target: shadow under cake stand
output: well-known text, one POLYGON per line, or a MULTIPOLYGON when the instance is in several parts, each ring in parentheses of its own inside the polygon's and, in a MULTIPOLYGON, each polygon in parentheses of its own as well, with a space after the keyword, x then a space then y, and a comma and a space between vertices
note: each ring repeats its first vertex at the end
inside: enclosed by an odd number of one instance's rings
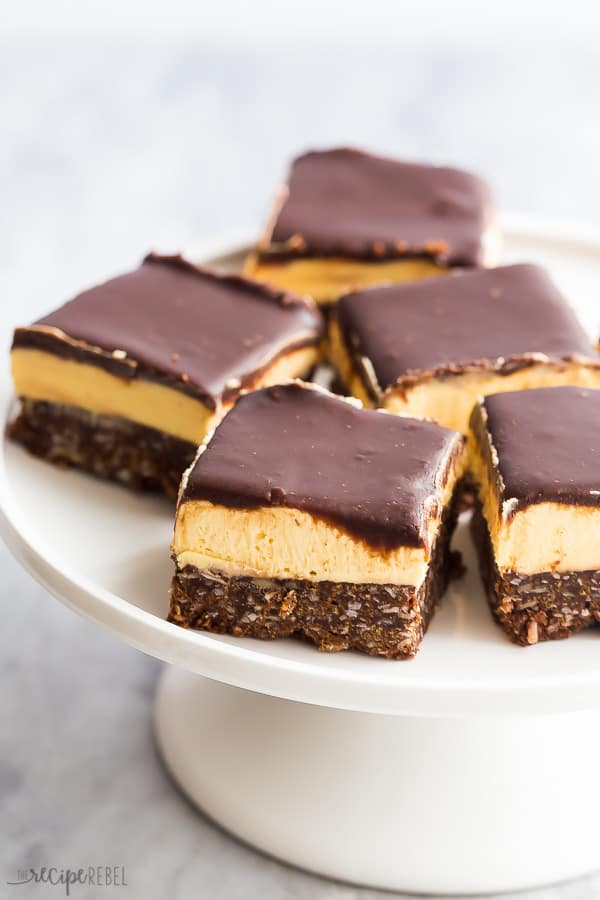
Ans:
MULTIPOLYGON (((383 888, 426 893, 484 892, 523 888, 569 878, 600 868, 600 843, 597 814, 600 803, 600 633, 594 629, 569 640, 525 649, 511 645, 490 619, 465 521, 460 523, 455 541, 469 569, 465 577, 451 586, 414 661, 393 662, 352 653, 326 655, 299 641, 263 642, 187 631, 165 621, 171 566, 168 553, 173 517, 172 504, 162 498, 136 495, 73 471, 56 470, 5 441, 0 452, 0 527, 8 547, 39 582, 64 603, 133 646, 170 664, 160 678, 155 709, 156 734, 165 763, 186 794, 213 819, 248 843, 290 863, 337 879, 383 888)), ((573 302, 585 325, 594 333, 600 272, 600 236, 511 216, 506 223, 506 261, 531 260, 545 264, 573 302)), ((236 266, 240 250, 218 257, 223 269, 236 266)), ((12 405, 6 386, 7 416, 12 405)))

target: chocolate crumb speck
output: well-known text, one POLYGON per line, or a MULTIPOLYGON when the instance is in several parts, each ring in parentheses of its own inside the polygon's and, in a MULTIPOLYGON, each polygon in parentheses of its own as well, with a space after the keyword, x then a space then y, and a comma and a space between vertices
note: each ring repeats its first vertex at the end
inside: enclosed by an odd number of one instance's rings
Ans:
POLYGON ((301 250, 305 248, 306 244, 304 239, 301 234, 296 233, 292 235, 289 239, 288 243, 290 247, 295 250, 301 250))
POLYGON ((425 252, 433 256, 447 256, 450 252, 450 248, 447 242, 442 240, 431 240, 424 243, 424 248, 425 252))

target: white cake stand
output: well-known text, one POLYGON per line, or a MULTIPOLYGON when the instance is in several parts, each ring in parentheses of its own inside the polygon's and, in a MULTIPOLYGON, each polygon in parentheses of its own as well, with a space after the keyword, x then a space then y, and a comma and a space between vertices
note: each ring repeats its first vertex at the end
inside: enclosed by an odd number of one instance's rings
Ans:
MULTIPOLYGON (((293 640, 270 643, 190 632, 165 622, 171 566, 168 553, 173 514, 172 504, 160 498, 136 495, 78 473, 56 470, 6 442, 0 449, 1 530, 9 547, 40 583, 70 607, 141 650, 168 663, 158 689, 155 731, 167 766, 188 796, 215 820, 250 844, 296 865, 346 881, 405 891, 457 893, 516 889, 572 877, 600 867, 600 776, 600 634, 592 631, 563 642, 523 649, 511 645, 489 617, 466 527, 461 524, 456 541, 470 570, 463 580, 452 585, 414 662, 388 662, 350 653, 327 655, 293 640)), ((592 332, 597 325, 600 284, 600 236, 511 218, 507 223, 506 260, 533 260, 547 264, 592 332)))

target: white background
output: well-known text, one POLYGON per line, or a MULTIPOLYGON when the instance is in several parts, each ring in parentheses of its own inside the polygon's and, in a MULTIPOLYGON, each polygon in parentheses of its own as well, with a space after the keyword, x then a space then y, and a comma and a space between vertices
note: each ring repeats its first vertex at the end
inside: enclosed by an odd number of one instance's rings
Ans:
POLYGON ((165 38, 201 38, 226 43, 259 44, 276 39, 293 40, 323 38, 337 42, 345 39, 376 40, 410 37, 415 40, 425 39, 446 46, 483 41, 492 43, 550 40, 562 43, 567 40, 589 42, 595 40, 592 32, 600 22, 599 4, 582 0, 567 3, 506 0, 500 3, 433 0, 371 0, 367 3, 356 0, 253 0, 213 0, 209 2, 184 0, 95 0, 22 0, 18 3, 3 3, 2 15, 5 29, 37 30, 64 34, 89 32, 130 36, 150 35, 165 38))

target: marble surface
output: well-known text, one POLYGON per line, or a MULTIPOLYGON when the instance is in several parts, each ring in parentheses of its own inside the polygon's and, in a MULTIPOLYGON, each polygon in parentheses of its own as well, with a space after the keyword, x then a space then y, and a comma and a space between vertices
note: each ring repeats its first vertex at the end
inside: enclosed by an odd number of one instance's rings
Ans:
MULTIPOLYGON (((149 247, 169 249, 198 238, 213 240, 233 226, 257 226, 288 156, 305 146, 352 142, 406 156, 450 161, 475 168, 493 181, 501 207, 593 222, 600 193, 600 126, 596 114, 600 57, 578 49, 551 50, 432 52, 419 45, 236 50, 196 43, 111 42, 0 38, 0 184, 0 329, 6 347, 12 326, 46 310, 85 284, 134 264, 149 247)), ((0 547, 4 615, 0 641, 0 897, 52 897, 50 887, 8 887, 4 884, 27 866, 125 865, 128 888, 75 890, 76 897, 189 898, 309 898, 370 900, 381 894, 321 880, 284 866, 242 846, 196 812, 174 789, 158 760, 151 729, 152 698, 161 665, 110 638, 51 599, 0 547)), ((600 876, 521 895, 530 900, 589 900, 600 895, 600 876)))

